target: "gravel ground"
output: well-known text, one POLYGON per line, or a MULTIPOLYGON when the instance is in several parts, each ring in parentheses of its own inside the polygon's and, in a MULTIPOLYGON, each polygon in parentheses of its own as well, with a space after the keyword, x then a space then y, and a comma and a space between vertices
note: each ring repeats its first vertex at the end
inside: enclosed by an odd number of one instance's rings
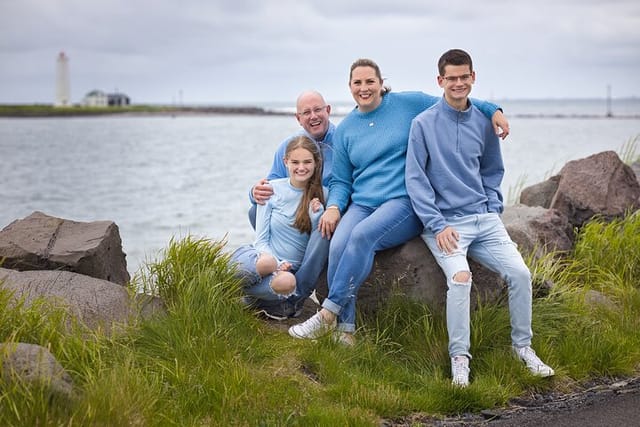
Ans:
POLYGON ((504 427, 508 426, 537 427, 545 427, 558 426, 567 427, 640 426, 640 377, 624 379, 604 379, 587 383, 582 390, 569 394, 552 393, 532 395, 528 398, 517 398, 510 401, 507 407, 453 417, 443 418, 415 415, 402 419, 385 421, 381 426, 434 426, 438 427, 461 426, 479 426, 504 427))

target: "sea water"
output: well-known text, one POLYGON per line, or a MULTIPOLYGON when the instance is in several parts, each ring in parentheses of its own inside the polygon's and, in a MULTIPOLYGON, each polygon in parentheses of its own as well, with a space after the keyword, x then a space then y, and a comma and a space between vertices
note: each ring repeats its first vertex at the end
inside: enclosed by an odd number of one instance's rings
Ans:
MULTIPOLYGON (((190 236, 226 241, 229 250, 254 239, 247 217, 249 188, 268 173, 275 150, 282 140, 300 128, 293 116, 196 115, 192 116, 130 116, 0 119, 0 228, 35 211, 76 221, 110 220, 118 224, 130 273, 134 273, 146 263, 159 259, 170 240, 190 236)), ((623 106, 625 118, 605 118, 603 102, 569 102, 563 101, 529 102, 501 101, 510 120, 511 134, 502 144, 506 170, 502 189, 508 204, 515 201, 511 194, 525 185, 537 183, 558 172, 567 161, 581 158, 606 150, 622 153, 624 147, 640 134, 640 100, 632 100, 623 106)), ((351 107, 345 104, 334 109, 346 113, 351 107)), ((332 118, 337 124, 343 116, 337 115, 332 118)))

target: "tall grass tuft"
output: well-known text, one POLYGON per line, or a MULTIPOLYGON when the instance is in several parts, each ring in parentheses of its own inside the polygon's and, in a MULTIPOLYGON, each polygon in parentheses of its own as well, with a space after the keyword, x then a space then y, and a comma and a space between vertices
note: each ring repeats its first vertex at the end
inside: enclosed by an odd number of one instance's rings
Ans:
POLYGON ((166 304, 173 305, 181 297, 188 283, 206 270, 213 272, 221 277, 226 277, 233 270, 229 260, 229 255, 224 252, 225 242, 193 237, 189 235, 181 240, 171 239, 167 247, 163 252, 160 260, 149 262, 145 265, 134 279, 138 282, 138 286, 143 292, 161 297, 166 304))
POLYGON ((634 137, 629 138, 629 140, 623 145, 619 151, 619 155, 622 161, 627 164, 630 164, 636 161, 640 160, 640 156, 636 154, 637 150, 638 143, 640 140, 640 133, 634 137))

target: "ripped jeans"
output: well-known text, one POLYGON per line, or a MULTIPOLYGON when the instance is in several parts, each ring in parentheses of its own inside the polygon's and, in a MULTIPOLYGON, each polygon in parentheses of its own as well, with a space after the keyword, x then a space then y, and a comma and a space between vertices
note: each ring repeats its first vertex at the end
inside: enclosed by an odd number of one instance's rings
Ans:
POLYGON ((494 213, 483 214, 446 218, 448 225, 454 228, 459 234, 458 249, 451 254, 446 254, 438 248, 434 234, 425 230, 421 237, 428 246, 445 275, 447 281, 446 316, 449 339, 449 353, 451 357, 464 355, 470 358, 470 306, 471 274, 468 281, 462 282, 454 280, 457 273, 471 273, 466 254, 482 265, 499 274, 508 286, 508 301, 510 316, 512 345, 519 347, 531 345, 532 292, 531 274, 515 244, 509 236, 498 214, 494 213))
MULTIPOLYGON (((262 277, 256 272, 256 263, 260 254, 252 245, 245 245, 236 249, 231 256, 231 262, 236 263, 238 271, 238 276, 241 280, 244 294, 256 300, 271 301, 283 301, 292 294, 280 294, 275 292, 271 286, 274 274, 270 274, 266 276, 262 277)), ((296 271, 289 270, 293 273, 296 271)))

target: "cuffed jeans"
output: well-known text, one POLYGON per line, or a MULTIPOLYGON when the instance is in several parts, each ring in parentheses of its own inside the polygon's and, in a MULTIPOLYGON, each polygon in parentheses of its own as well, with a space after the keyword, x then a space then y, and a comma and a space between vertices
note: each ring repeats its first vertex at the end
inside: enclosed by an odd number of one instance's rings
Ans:
POLYGON ((511 327, 511 339, 514 346, 521 347, 530 345, 532 337, 531 323, 532 313, 532 297, 531 274, 516 246, 509 236, 498 214, 494 213, 447 218, 447 223, 459 233, 458 249, 450 254, 446 254, 438 248, 434 234, 426 230, 421 236, 429 248, 445 274, 448 286, 446 308, 446 315, 449 340, 449 353, 451 357, 464 355, 470 358, 470 303, 471 279, 466 283, 455 281, 454 276, 460 272, 470 272, 467 255, 489 269, 499 274, 508 286, 508 297, 511 327))
POLYGON ((376 252, 397 246, 419 235, 423 226, 413 211, 409 197, 388 200, 376 209, 355 204, 351 204, 339 223, 330 243, 328 266, 328 275, 329 295, 323 302, 323 307, 338 315, 338 331, 355 332, 356 299, 359 288, 371 272, 376 252))

